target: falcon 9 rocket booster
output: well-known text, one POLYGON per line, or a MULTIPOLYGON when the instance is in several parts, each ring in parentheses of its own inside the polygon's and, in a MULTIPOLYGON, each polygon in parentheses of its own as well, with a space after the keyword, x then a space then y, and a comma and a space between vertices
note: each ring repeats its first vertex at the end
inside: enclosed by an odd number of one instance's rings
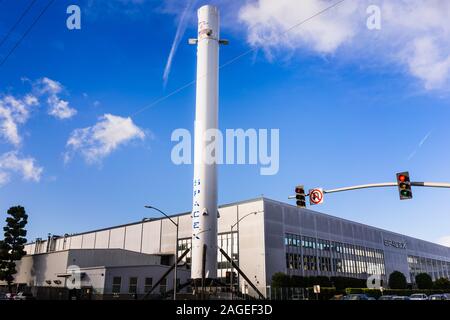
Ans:
POLYGON ((207 132, 218 128, 218 78, 219 68, 218 64, 219 52, 219 10, 215 7, 207 4, 198 9, 198 36, 195 42, 197 46, 196 110, 195 115, 194 162, 193 197, 192 222, 192 250, 191 279, 201 279, 203 276, 208 279, 217 279, 217 258, 218 254, 217 241, 218 200, 216 163, 209 161, 206 152, 208 143, 207 132))

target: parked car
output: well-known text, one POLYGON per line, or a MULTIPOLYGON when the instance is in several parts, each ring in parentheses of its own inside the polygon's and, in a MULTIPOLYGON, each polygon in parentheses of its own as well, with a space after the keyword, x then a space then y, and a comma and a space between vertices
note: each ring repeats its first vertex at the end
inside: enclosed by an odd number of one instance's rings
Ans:
POLYGON ((406 296, 394 296, 393 295, 392 300, 404 300, 402 301, 407 300, 411 300, 410 297, 406 296))
POLYGON ((13 300, 15 296, 15 294, 13 293, 7 293, 5 294, 6 300, 13 300))
POLYGON ((8 300, 5 293, 0 293, 0 300, 8 300))
POLYGON ((433 294, 428 297, 429 300, 447 300, 447 296, 444 294, 433 294))
POLYGON ((392 299, 396 296, 388 295, 382 295, 384 296, 380 296, 378 300, 394 300, 392 299))
POLYGON ((344 300, 344 295, 335 295, 329 300, 344 300))
POLYGON ((343 300, 369 300, 369 297, 365 294, 351 294, 344 296, 343 300))
POLYGON ((444 293, 443 295, 445 296, 446 300, 450 300, 450 293, 444 293))
POLYGON ((14 298, 14 300, 34 300, 34 299, 33 295, 29 292, 19 292, 14 298))
POLYGON ((410 295, 410 300, 428 300, 428 296, 426 294, 422 294, 418 293, 419 294, 414 294, 410 295))

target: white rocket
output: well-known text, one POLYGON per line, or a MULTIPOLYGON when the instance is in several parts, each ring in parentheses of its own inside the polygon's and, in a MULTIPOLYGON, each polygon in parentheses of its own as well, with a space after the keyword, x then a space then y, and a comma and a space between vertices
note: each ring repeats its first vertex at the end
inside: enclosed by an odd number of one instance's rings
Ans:
POLYGON ((198 38, 190 43, 197 43, 197 70, 196 93, 196 102, 194 152, 193 208, 192 213, 192 250, 191 279, 201 279, 204 262, 205 279, 217 279, 217 258, 218 254, 217 241, 217 221, 218 217, 217 200, 217 173, 216 164, 206 160, 206 146, 208 142, 206 138, 207 129, 218 129, 218 79, 219 33, 219 10, 215 7, 208 4, 198 9, 198 38), (206 250, 205 261, 203 262, 203 252, 206 244, 206 250))

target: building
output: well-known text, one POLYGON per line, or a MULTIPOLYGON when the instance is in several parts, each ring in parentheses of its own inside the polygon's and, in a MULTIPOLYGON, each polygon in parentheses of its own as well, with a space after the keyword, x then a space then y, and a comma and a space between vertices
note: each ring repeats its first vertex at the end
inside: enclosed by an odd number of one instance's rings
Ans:
MULTIPOLYGON (((81 289, 76 293, 103 298, 113 296, 127 298, 142 297, 161 277, 169 268, 169 264, 173 264, 173 255, 155 255, 140 253, 122 249, 70 249, 65 249, 27 255, 17 264, 17 273, 15 277, 15 284, 19 287, 17 291, 21 291, 23 287, 32 288, 34 294, 42 298, 66 298, 69 293, 68 288, 81 289)), ((165 278, 155 289, 154 294, 163 294, 173 288, 173 280, 165 278)), ((185 268, 180 268, 177 275, 181 283, 186 283, 190 277, 190 272, 185 268)))
MULTIPOLYGON (((219 207, 218 245, 234 259, 242 270, 260 291, 264 293, 271 282, 272 275, 278 271, 293 275, 315 276, 313 275, 355 277, 364 279, 373 274, 378 274, 385 280, 393 270, 401 271, 410 283, 414 282, 415 275, 422 272, 430 274, 433 279, 444 277, 450 278, 450 248, 429 242, 317 212, 264 198, 260 198, 226 205, 219 207)), ((24 260, 36 255, 50 253, 78 254, 79 249, 106 253, 110 250, 118 250, 129 253, 133 252, 142 255, 174 255, 176 227, 167 219, 163 218, 144 221, 93 231, 61 237, 51 237, 46 240, 40 240, 26 245, 27 255, 24 260)), ((173 216, 179 223, 178 249, 180 254, 191 245, 192 234, 190 212, 173 216)), ((224 279, 231 268, 231 264, 218 252, 218 276, 224 279)), ((123 267, 136 263, 130 261, 124 256, 118 256, 110 262, 123 267)), ((139 287, 143 287, 146 275, 136 270, 135 275, 139 287)), ((114 277, 105 277, 102 286, 111 288, 114 284, 114 277)), ((64 272, 67 263, 54 262, 62 268, 51 272, 52 276, 64 272)), ((240 287, 247 291, 248 286, 243 277, 239 277, 240 287)), ((184 259, 189 267, 190 254, 184 259)), ((20 271, 16 279, 23 279, 20 271)), ((128 281, 130 287, 135 282, 128 281)))

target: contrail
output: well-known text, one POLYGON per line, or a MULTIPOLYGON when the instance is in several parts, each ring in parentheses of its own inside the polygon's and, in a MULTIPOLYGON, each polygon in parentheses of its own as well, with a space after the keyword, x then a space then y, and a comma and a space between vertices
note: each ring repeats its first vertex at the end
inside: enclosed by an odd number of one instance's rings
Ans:
POLYGON ((427 140, 430 136, 432 132, 432 130, 425 135, 419 143, 415 150, 409 155, 407 159, 408 161, 412 159, 427 140))
POLYGON ((176 52, 179 44, 184 33, 186 29, 188 20, 189 13, 191 9, 197 0, 190 0, 187 4, 181 16, 172 45, 163 74, 163 83, 164 87, 166 87, 171 68, 173 59, 176 52))

